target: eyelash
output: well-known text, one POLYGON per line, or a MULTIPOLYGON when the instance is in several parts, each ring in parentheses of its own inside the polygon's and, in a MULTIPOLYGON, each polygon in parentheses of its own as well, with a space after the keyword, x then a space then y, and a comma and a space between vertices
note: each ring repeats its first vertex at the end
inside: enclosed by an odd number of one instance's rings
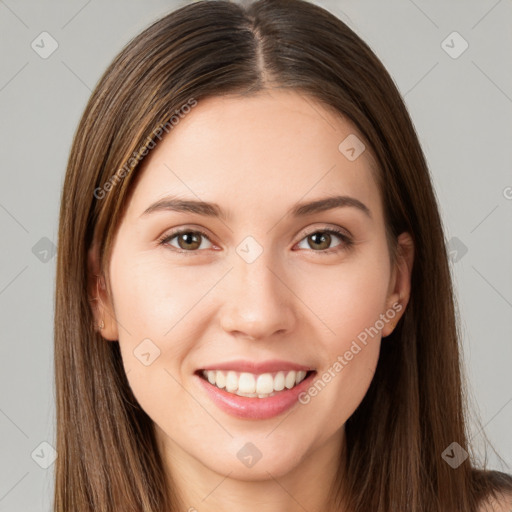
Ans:
MULTIPOLYGON (((318 233, 327 233, 337 235, 341 240, 343 242, 334 248, 323 250, 310 250, 313 252, 325 255, 335 254, 341 251, 350 249, 354 243, 352 239, 342 231, 335 228, 328 228, 324 229, 316 229, 306 234, 299 242, 312 235, 318 233)), ((199 229, 185 229, 177 230, 165 235, 158 239, 159 246, 171 247, 171 250, 180 253, 189 253, 191 254, 199 252, 198 250, 189 251, 175 248, 168 245, 168 242, 179 235, 187 233, 199 234, 207 239, 211 242, 208 235, 203 231, 199 229)))

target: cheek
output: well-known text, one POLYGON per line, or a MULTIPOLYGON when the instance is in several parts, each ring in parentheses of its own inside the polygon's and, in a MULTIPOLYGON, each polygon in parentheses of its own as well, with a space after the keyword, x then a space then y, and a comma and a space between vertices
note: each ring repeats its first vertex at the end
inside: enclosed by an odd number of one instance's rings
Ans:
MULTIPOLYGON (((111 260, 111 281, 115 302, 115 315, 118 321, 119 343, 126 375, 135 396, 143 408, 155 420, 153 414, 160 416, 169 413, 160 407, 164 397, 171 403, 183 403, 186 407, 181 384, 189 378, 190 366, 187 359, 195 349, 207 319, 205 298, 225 271, 219 268, 200 271, 195 266, 177 266, 155 251, 131 255, 119 245, 111 260)), ((158 417, 159 423, 166 420, 158 417)))
POLYGON ((168 260, 157 250, 124 258, 112 258, 112 286, 114 291, 116 315, 120 324, 126 327, 126 330, 120 329, 120 343, 130 341, 136 343, 147 337, 152 338, 160 344, 162 351, 172 350, 178 354, 193 334, 195 324, 192 319, 197 320, 197 315, 202 306, 201 301, 208 293, 219 279, 219 269, 199 272, 195 266, 178 266, 168 260))
MULTIPOLYGON (((337 267, 326 268, 312 276, 306 272, 302 275, 300 297, 307 297, 307 305, 320 320, 316 346, 319 359, 323 365, 319 370, 315 381, 302 397, 302 403, 321 415, 325 413, 324 421, 336 428, 348 419, 363 399, 373 378, 379 356, 382 327, 382 315, 386 310, 386 298, 389 282, 389 269, 388 260, 379 256, 380 252, 376 250, 358 258, 348 259, 337 267)), ((323 433, 327 436, 331 431, 323 433)))
POLYGON ((163 370, 168 368, 170 373, 179 379, 174 368, 178 368, 186 352, 179 321, 191 306, 194 292, 179 279, 180 274, 165 268, 160 264, 149 260, 148 256, 129 257, 127 252, 118 247, 118 251, 113 253, 111 265, 111 281, 114 298, 115 315, 118 323, 118 336, 125 372, 136 397, 142 405, 148 404, 157 399, 153 390, 158 390, 165 394, 173 393, 173 378, 163 370), (173 362, 173 368, 169 367, 168 361, 173 362))
POLYGON ((123 364, 129 385, 140 406, 157 425, 172 425, 176 420, 176 410, 179 409, 180 420, 192 432, 199 427, 181 418, 195 418, 194 402, 186 399, 181 382, 185 379, 182 366, 190 349, 190 345, 195 333, 189 331, 190 323, 187 314, 197 301, 198 286, 189 286, 192 277, 144 257, 139 257, 137 261, 112 257, 111 281, 115 300, 115 312, 119 327, 119 343, 123 364))
POLYGON ((347 350, 346 344, 361 334, 375 325, 381 313, 385 312, 386 298, 389 282, 389 266, 386 259, 369 253, 348 257, 341 264, 323 267, 319 266, 314 273, 306 268, 300 271, 300 276, 294 284, 298 296, 305 298, 305 302, 324 334, 323 339, 328 347, 335 348, 337 352, 347 350))

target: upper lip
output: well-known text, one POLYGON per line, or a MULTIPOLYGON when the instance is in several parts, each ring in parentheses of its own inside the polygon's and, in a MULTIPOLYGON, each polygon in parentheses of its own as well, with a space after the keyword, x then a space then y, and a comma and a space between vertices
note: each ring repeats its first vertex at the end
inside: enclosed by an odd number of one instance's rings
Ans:
POLYGON ((256 374, 270 373, 282 370, 309 371, 314 370, 314 368, 291 362, 282 360, 271 360, 259 362, 244 360, 234 360, 232 361, 222 362, 209 365, 200 370, 218 370, 242 372, 246 372, 256 374))

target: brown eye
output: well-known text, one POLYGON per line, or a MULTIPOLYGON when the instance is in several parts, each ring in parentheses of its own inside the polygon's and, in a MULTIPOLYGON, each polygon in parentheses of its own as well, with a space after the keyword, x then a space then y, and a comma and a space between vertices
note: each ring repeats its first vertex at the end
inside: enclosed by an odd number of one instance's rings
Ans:
POLYGON ((313 252, 332 254, 345 249, 349 249, 353 243, 351 237, 336 229, 322 229, 310 233, 303 238, 299 244, 306 240, 308 247, 302 247, 300 248, 313 249, 313 252), (331 245, 333 241, 333 237, 338 239, 339 241, 336 245, 332 246, 331 245))
POLYGON ((309 244, 311 248, 316 249, 324 250, 329 248, 331 241, 331 235, 328 233, 321 232, 317 232, 308 236, 308 241, 313 241, 309 244))
POLYGON ((199 231, 189 230, 182 230, 177 232, 172 233, 164 238, 160 242, 161 244, 184 252, 194 252, 202 246, 203 239, 209 240, 205 233, 199 231), (176 238, 178 246, 171 243, 176 238))
POLYGON ((198 249, 201 244, 201 235, 197 233, 193 232, 189 232, 185 233, 177 235, 178 245, 183 249, 198 249))

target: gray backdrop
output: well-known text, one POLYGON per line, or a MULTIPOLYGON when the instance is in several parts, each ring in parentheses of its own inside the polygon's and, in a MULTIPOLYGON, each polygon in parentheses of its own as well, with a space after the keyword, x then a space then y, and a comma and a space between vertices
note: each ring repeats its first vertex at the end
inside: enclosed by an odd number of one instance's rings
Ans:
MULTIPOLYGON (((72 136, 93 86, 113 57, 130 38, 162 15, 183 4, 167 0, 42 0, 0 0, 0 60, 1 164, 0 217, 2 248, 0 259, 1 364, 0 431, 0 511, 49 511, 52 499, 54 458, 53 319, 53 302, 59 197, 72 136)), ((323 0, 318 2, 343 20, 370 45, 389 70, 406 101, 429 162, 444 221, 462 320, 463 348, 470 385, 488 436, 509 467, 502 466, 491 451, 491 466, 511 473, 512 375, 512 230, 511 114, 512 110, 511 27, 512 3, 508 0, 435 1, 415 0, 323 0)), ((483 438, 475 422, 471 426, 472 438, 478 446, 483 438)))

